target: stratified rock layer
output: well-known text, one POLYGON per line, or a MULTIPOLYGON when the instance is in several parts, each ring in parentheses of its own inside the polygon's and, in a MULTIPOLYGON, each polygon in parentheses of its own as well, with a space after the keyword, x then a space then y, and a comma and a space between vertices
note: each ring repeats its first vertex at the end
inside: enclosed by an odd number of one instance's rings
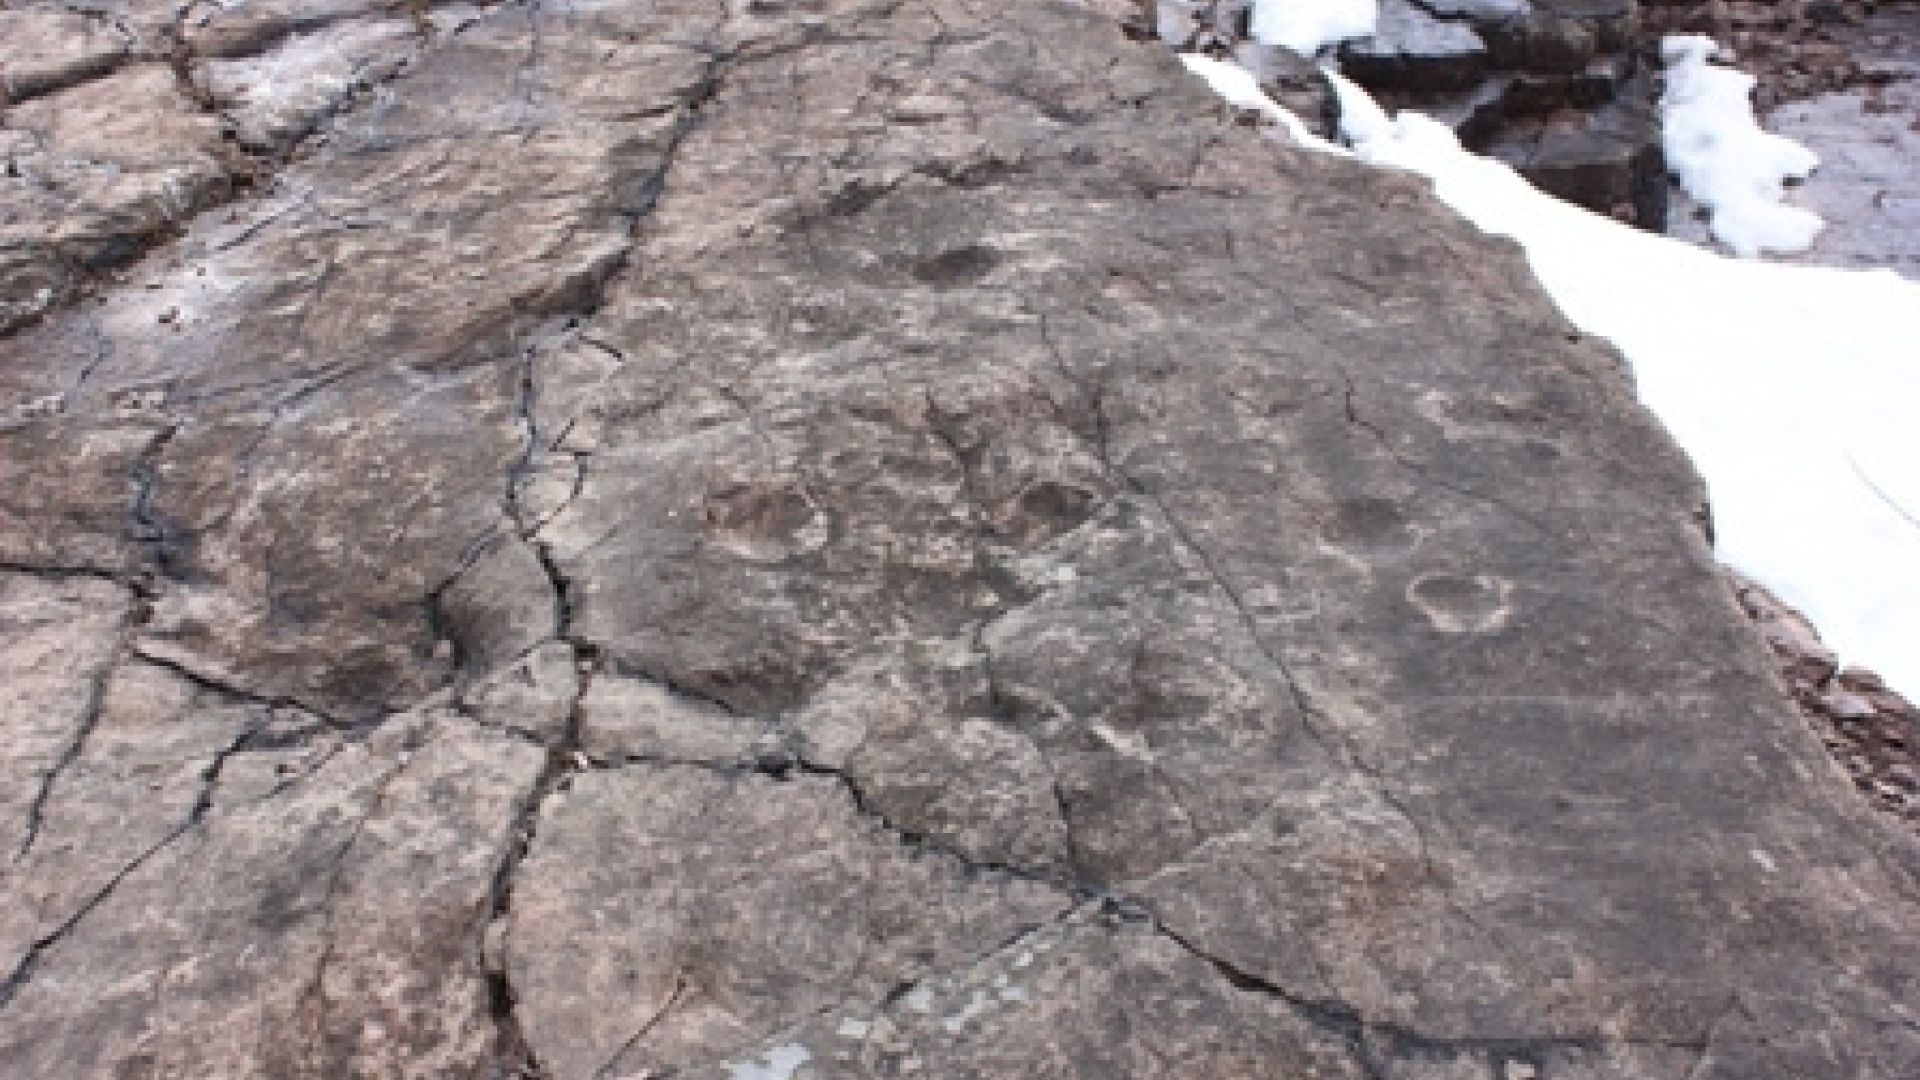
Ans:
POLYGON ((280 3, 108 19, 113 33, 54 6, 10 9, 6 64, 8 180, 40 194, 6 203, 0 389, 0 804, 5 804, 0 1049, 9 1076, 728 1076, 1911 1077, 1920 1054, 1915 845, 1856 797, 1794 714, 1698 535, 1699 485, 1601 345, 1571 333, 1510 249, 1473 233, 1409 179, 1276 148, 1242 128, 1168 57, 1083 9, 683 2, 471 7, 280 3), (90 120, 117 99, 165 116, 103 141, 90 120))

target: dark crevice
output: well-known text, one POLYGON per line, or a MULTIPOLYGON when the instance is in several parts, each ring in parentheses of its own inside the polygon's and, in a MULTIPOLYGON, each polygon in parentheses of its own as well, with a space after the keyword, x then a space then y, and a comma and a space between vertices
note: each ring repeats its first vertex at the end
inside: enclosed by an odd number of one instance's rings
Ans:
POLYGON ((93 911, 106 901, 122 883, 155 856, 198 827, 212 806, 215 790, 222 770, 229 759, 244 750, 266 721, 262 720, 249 725, 226 746, 217 752, 200 775, 201 789, 188 813, 178 824, 120 868, 57 926, 34 941, 14 968, 0 983, 0 1010, 4 1010, 30 980, 46 952, 60 943, 93 911))
POLYGON ((135 618, 134 608, 130 606, 123 610, 115 632, 115 642, 112 650, 89 682, 80 717, 52 765, 42 773, 28 808, 26 830, 20 847, 13 857, 15 861, 24 858, 31 850, 42 828, 46 804, 61 775, 79 756, 102 714, 109 685, 119 668, 121 654, 126 646, 135 618))
MULTIPOLYGON (((980 968, 1007 953, 1025 946, 1044 931, 1064 924, 1090 912, 1113 911, 1113 905, 1103 900, 1082 898, 1067 906, 1050 918, 1040 922, 1029 922, 1021 925, 1000 941, 961 961, 897 984, 891 988, 879 1002, 875 1013, 884 1013, 896 1007, 915 991, 930 982, 948 977, 955 972, 980 968)), ((839 1003, 822 1012, 828 1015, 845 1007, 844 1003, 839 1003)))
POLYGON ((674 696, 715 711, 731 718, 761 721, 771 724, 778 723, 743 710, 731 701, 714 693, 687 685, 669 676, 634 663, 624 658, 605 655, 602 659, 602 669, 607 675, 648 682, 659 686, 674 696))
MULTIPOLYGON (((527 729, 510 724, 482 719, 471 711, 468 702, 456 694, 446 702, 446 708, 454 717, 479 729, 524 743, 545 752, 553 747, 554 741, 527 729)), ((554 641, 547 638, 532 648, 537 649, 554 641)), ((523 654, 513 662, 524 658, 523 654)))
POLYGON ((598 648, 575 635, 570 584, 545 543, 536 539, 531 544, 552 591, 558 637, 572 648, 578 679, 562 730, 550 744, 544 744, 545 758, 533 783, 517 803, 507 838, 507 845, 493 875, 484 912, 477 928, 476 945, 486 979, 489 1011, 496 1029, 495 1056, 504 1075, 541 1080, 550 1075, 540 1062, 517 1014, 517 997, 505 956, 490 956, 485 942, 491 928, 504 923, 511 913, 515 878, 534 841, 543 803, 581 767, 580 738, 584 702, 598 668, 598 648))
POLYGON ((671 1011, 685 991, 687 984, 683 974, 677 971, 671 989, 663 1000, 609 1058, 591 1074, 593 1080, 604 1080, 611 1075, 621 1060, 649 1034, 671 1011))
MULTIPOLYGON (((550 795, 564 786, 575 772, 592 764, 581 751, 582 706, 601 663, 599 646, 577 634, 572 585, 547 542, 537 532, 547 519, 535 520, 521 501, 521 489, 533 470, 542 442, 537 421, 538 347, 523 352, 517 415, 524 430, 525 448, 506 478, 505 508, 523 540, 529 542, 552 591, 558 637, 572 648, 579 678, 563 730, 547 751, 542 768, 516 809, 506 849, 494 874, 476 945, 486 973, 489 1010, 496 1029, 495 1055, 505 1074, 538 1079, 549 1076, 519 1019, 517 995, 506 956, 489 957, 484 940, 491 926, 501 925, 511 915, 516 877, 535 840, 541 810, 550 795)), ((709 54, 707 71, 686 102, 658 165, 640 184, 631 209, 623 215, 630 239, 663 195, 679 150, 701 124, 703 108, 717 93, 736 54, 717 51, 709 54)), ((569 320, 569 329, 579 328, 599 310, 612 283, 622 276, 632 260, 632 243, 588 286, 586 301, 569 320)))
POLYGON ((142 449, 134 465, 130 479, 132 492, 128 508, 127 537, 145 556, 144 562, 165 574, 175 575, 185 571, 179 564, 178 547, 182 537, 159 517, 154 506, 159 482, 159 462, 166 449, 182 427, 177 421, 160 428, 142 449))
POLYGON ((1083 876, 1080 868, 1083 864, 1074 825, 1073 809, 1052 757, 1028 728, 1017 720, 1017 706, 1001 684, 994 655, 986 639, 987 630, 999 615, 995 614, 976 623, 969 638, 970 648, 978 660, 986 686, 988 716, 1007 729, 1020 733, 1033 747, 1037 757, 1047 772, 1049 793, 1062 828, 1063 857, 1067 873, 1078 882, 1083 876))
POLYGON ((138 594, 142 591, 140 581, 125 574, 99 567, 76 565, 51 565, 0 559, 0 573, 13 574, 53 580, 87 579, 112 584, 138 594))
POLYGON ((972 876, 998 876, 1016 879, 1047 887, 1079 899, 1110 899, 1115 895, 1101 884, 1075 879, 1070 873, 996 860, 978 859, 937 838, 899 825, 873 803, 855 777, 844 770, 809 760, 795 753, 790 770, 782 769, 769 773, 779 779, 791 772, 832 779, 840 785, 858 815, 877 826, 909 852, 932 855, 951 860, 972 876))
POLYGON ((196 670, 179 660, 147 652, 137 641, 127 644, 126 653, 140 661, 161 668, 201 689, 233 700, 252 703, 270 710, 291 710, 316 717, 333 730, 350 735, 362 734, 378 726, 386 718, 386 714, 377 714, 356 722, 343 720, 293 696, 261 693, 196 670))
MULTIPOLYGON (((552 745, 546 746, 541 771, 516 805, 504 851, 490 883, 485 910, 477 928, 476 945, 486 979, 489 1011, 496 1029, 495 1056, 506 1075, 542 1080, 550 1075, 540 1062, 517 1014, 517 997, 506 956, 490 956, 485 941, 492 926, 502 925, 512 912, 514 880, 533 843, 544 802, 580 768, 579 740, 583 702, 594 674, 584 646, 567 638, 574 646, 580 679, 562 732, 552 745)), ((564 581, 554 578, 555 591, 564 597, 564 581)), ((571 633, 571 625, 562 623, 563 636, 571 633)))
MULTIPOLYGON (((294 39, 337 25, 370 18, 368 13, 355 11, 310 13, 282 21, 262 24, 252 34, 223 41, 218 49, 195 50, 188 39, 187 24, 192 15, 192 5, 183 5, 175 14, 175 22, 153 28, 152 47, 142 47, 141 35, 120 18, 109 16, 106 12, 84 7, 67 7, 69 11, 111 27, 125 45, 119 52, 106 54, 59 77, 38 80, 23 89, 11 83, 0 87, 0 104, 16 106, 110 77, 132 64, 162 62, 174 65, 201 59, 235 60, 259 57, 294 39)), ((406 7, 424 6, 417 0, 399 0, 406 7)), ((205 26, 208 20, 202 19, 197 25, 205 26)))
POLYGON ((1689 1040, 1619 1039, 1598 1035, 1484 1036, 1442 1036, 1427 1034, 1397 1023, 1369 1019, 1353 1006, 1340 1000, 1302 996, 1203 948, 1184 935, 1158 922, 1157 931, 1189 954, 1204 962, 1236 989, 1269 998, 1283 1005, 1292 1015, 1344 1042, 1353 1060, 1371 1080, 1389 1080, 1401 1072, 1392 1063, 1406 1061, 1445 1065, 1466 1058, 1478 1061, 1494 1079, 1511 1075, 1508 1065, 1526 1065, 1542 1076, 1553 1059, 1569 1054, 1592 1054, 1617 1045, 1652 1047, 1702 1052, 1709 1037, 1689 1040))
POLYGON ((21 845, 13 856, 17 862, 29 854, 42 828, 46 804, 54 787, 64 772, 78 757, 100 717, 107 686, 118 666, 116 661, 110 659, 90 682, 81 718, 51 766, 42 772, 28 808, 26 828, 21 845))

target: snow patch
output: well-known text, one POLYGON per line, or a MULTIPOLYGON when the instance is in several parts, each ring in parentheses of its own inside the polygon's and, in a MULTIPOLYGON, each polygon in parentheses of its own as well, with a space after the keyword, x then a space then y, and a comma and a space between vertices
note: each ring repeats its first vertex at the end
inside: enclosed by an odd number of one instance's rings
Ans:
POLYGON ((1283 47, 1303 56, 1313 56, 1325 47, 1349 39, 1372 35, 1379 16, 1379 0, 1254 0, 1250 24, 1250 35, 1256 42, 1283 47))
POLYGON ((1409 111, 1390 119, 1357 86, 1332 74, 1343 109, 1343 129, 1361 161, 1413 171, 1431 180, 1437 196, 1484 231, 1517 240, 1543 286, 1575 326, 1613 341, 1632 365, 1639 395, 1687 452, 1708 485, 1719 556, 1804 612, 1843 661, 1871 668, 1906 695, 1920 698, 1920 424, 1920 284, 1887 270, 1863 271, 1773 264, 1733 258, 1632 228, 1552 198, 1534 188, 1507 166, 1463 150, 1447 126, 1409 111))
POLYGON ((1767 251, 1786 253, 1805 251, 1823 226, 1822 220, 1808 210, 1781 205, 1786 180, 1806 178, 1818 165, 1818 156, 1797 142, 1761 129, 1750 106, 1755 79, 1746 73, 1709 63, 1718 46, 1709 38, 1698 35, 1673 35, 1662 40, 1667 85, 1660 101, 1666 164, 1693 198, 1710 209, 1712 234, 1740 256, 1751 257, 1767 251))

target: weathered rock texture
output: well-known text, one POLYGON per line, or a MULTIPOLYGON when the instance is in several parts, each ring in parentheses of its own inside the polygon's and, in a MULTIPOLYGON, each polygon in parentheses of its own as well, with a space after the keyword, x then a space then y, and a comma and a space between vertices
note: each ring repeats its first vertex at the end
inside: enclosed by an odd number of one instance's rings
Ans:
POLYGON ((0 796, 5 803, 0 1052, 9 1077, 261 1076, 1608 1077, 1911 1077, 1920 1058, 1920 851, 1855 795, 1795 715, 1698 534, 1699 485, 1602 346, 1567 329, 1511 250, 1473 233, 1409 179, 1277 149, 1241 128, 1162 51, 1131 44, 1101 15, 1051 4, 586 2, 402 11, 344 0, 94 16, 46 5, 8 11, 7 337, 0 341, 0 796))
POLYGON ((1786 103, 1866 87, 1885 86, 1889 80, 1888 62, 1911 65, 1914 28, 1920 21, 1920 7, 1912 0, 1640 0, 1643 7, 1642 27, 1651 39, 1667 33, 1697 33, 1711 35, 1743 70, 1757 76, 1753 99, 1763 115, 1786 103))
POLYGON ((1920 710, 1871 672, 1851 667, 1843 669, 1804 616, 1753 581, 1729 569, 1727 577, 1741 605, 1758 626, 1798 707, 1864 796, 1883 809, 1920 829, 1920 710))

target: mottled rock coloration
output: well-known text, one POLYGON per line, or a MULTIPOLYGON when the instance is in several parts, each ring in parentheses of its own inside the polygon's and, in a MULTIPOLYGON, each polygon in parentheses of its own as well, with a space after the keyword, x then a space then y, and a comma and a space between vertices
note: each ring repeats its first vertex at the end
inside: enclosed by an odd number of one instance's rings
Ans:
POLYGON ((1920 1062, 1920 848, 1851 789, 1792 709, 1700 536, 1701 487, 1604 346, 1568 328, 1510 247, 1474 233, 1411 179, 1276 146, 1243 127, 1162 49, 1130 41, 1107 15, 1065 5, 677 0, 444 6, 294 1, 209 7, 16 5, 0 40, 7 90, 0 372, 0 1058, 9 1077, 754 1077, 1903 1078, 1920 1062))

